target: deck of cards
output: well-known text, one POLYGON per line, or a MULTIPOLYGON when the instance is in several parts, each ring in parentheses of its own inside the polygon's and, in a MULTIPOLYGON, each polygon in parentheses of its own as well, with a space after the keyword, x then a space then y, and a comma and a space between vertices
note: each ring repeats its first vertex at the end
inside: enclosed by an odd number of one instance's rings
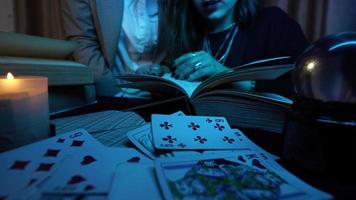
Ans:
POLYGON ((74 199, 81 195, 88 195, 93 197, 106 199, 110 189, 117 165, 121 163, 152 163, 152 161, 133 148, 110 148, 101 144, 86 131, 84 129, 80 129, 45 140, 22 147, 17 149, 0 154, 0 199, 51 199, 61 197, 66 198, 71 197, 74 199))
POLYGON ((111 199, 156 199, 191 199, 332 199, 332 196, 308 185, 281 167, 276 161, 278 157, 265 151, 246 137, 240 130, 231 128, 224 117, 188 116, 181 112, 170 115, 152 115, 151 123, 127 133, 128 138, 141 152, 154 161, 154 165, 130 164, 120 165, 117 170, 124 174, 134 174, 123 178, 115 177, 116 183, 112 188, 111 199), (145 185, 144 192, 140 193, 134 185, 145 185))
POLYGON ((235 150, 254 150, 261 153, 265 157, 274 160, 279 158, 265 151, 248 139, 242 132, 237 129, 231 129, 225 118, 219 117, 187 116, 182 112, 178 112, 171 115, 152 115, 152 122, 127 133, 129 140, 144 154, 153 160, 159 157, 166 156, 174 156, 179 155, 183 156, 198 155, 202 153, 209 153, 223 152, 235 150))
POLYGON ((0 200, 7 199, 147 199, 329 199, 333 197, 308 185, 281 167, 276 161, 277 157, 265 151, 250 140, 238 129, 232 129, 225 118, 220 117, 194 116, 187 116, 180 111, 171 115, 152 115, 151 122, 126 134, 129 139, 137 149, 131 148, 109 148, 100 143, 85 130, 81 129, 59 135, 55 137, 0 154, 0 200))

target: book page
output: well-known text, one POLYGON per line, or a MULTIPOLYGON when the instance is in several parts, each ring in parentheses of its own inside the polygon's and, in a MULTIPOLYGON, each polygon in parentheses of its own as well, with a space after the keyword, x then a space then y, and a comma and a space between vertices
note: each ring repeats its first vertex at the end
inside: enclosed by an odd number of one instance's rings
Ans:
POLYGON ((241 69, 231 72, 221 73, 210 77, 201 84, 198 87, 193 94, 193 98, 198 95, 209 91, 218 86, 223 84, 228 83, 239 81, 252 80, 271 80, 275 79, 293 69, 293 64, 285 64, 287 65, 264 66, 253 67, 241 69))
POLYGON ((173 78, 171 73, 167 73, 162 76, 162 78, 163 78, 172 82, 173 82, 180 87, 187 93, 188 97, 191 97, 192 94, 195 90, 201 83, 202 82, 192 82, 184 80, 180 80, 173 78))
POLYGON ((285 97, 278 94, 272 93, 268 93, 265 92, 261 93, 261 95, 265 95, 264 96, 274 100, 288 104, 293 104, 293 101, 290 99, 285 97))

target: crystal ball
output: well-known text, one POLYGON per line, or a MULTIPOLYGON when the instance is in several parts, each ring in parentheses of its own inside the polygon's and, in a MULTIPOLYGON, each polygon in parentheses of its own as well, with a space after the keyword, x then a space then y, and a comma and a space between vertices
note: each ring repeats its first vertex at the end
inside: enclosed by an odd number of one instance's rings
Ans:
POLYGON ((346 32, 332 35, 317 41, 309 46, 297 59, 292 75, 295 91, 300 97, 318 100, 325 102, 331 102, 354 103, 356 102, 356 32, 346 32))

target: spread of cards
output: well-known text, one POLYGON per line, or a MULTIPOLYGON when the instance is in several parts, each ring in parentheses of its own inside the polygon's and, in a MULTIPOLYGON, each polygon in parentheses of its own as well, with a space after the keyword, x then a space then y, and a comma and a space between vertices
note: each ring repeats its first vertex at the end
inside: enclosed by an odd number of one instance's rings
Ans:
POLYGON ((231 128, 224 117, 185 116, 181 111, 170 115, 152 115, 152 122, 127 133, 127 137, 139 149, 129 148, 106 147, 95 139, 84 129, 79 129, 0 154, 0 200, 15 199, 118 199, 259 199, 332 199, 332 196, 307 184, 290 173, 275 161, 279 158, 262 149, 246 137, 241 131, 231 128))

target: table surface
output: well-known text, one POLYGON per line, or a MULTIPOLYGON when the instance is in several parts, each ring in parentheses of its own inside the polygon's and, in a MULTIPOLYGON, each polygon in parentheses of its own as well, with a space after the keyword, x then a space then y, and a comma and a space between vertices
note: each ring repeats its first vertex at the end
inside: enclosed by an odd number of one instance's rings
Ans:
MULTIPOLYGON (((177 106, 176 102, 170 102, 160 105, 153 105, 146 107, 139 106, 151 102, 144 100, 125 99, 115 98, 107 98, 96 104, 87 106, 52 116, 52 122, 56 127, 56 133, 58 134, 70 131, 79 128, 86 128, 94 137, 107 146, 124 147, 134 147, 125 136, 127 132, 143 125, 149 121, 152 113, 170 114, 179 110, 187 113, 186 107, 177 106), (131 110, 135 112, 124 113, 116 110, 131 110)), ((331 193, 337 199, 354 199, 356 192, 356 181, 343 179, 327 174, 320 174, 313 172, 307 171, 288 161, 283 158, 283 149, 284 139, 283 135, 259 130, 247 129, 241 129, 252 141, 266 150, 282 158, 277 162, 289 171, 309 184, 322 190, 331 193)))

